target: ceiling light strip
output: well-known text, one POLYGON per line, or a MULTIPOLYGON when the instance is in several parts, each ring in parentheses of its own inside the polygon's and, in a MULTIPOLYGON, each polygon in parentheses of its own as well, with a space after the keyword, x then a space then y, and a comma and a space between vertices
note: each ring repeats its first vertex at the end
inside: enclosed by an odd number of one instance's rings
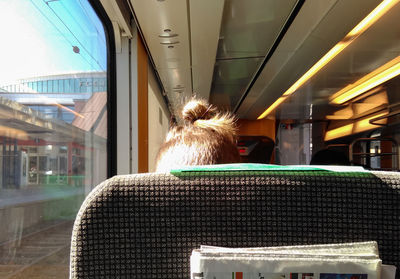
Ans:
MULTIPOLYGON (((395 5, 400 2, 400 0, 384 0, 368 15, 358 24, 345 36, 343 40, 338 43, 330 50, 315 64, 298 80, 286 91, 283 94, 281 98, 286 98, 292 94, 319 71, 322 68, 327 64, 342 51, 360 35, 366 30, 395 5)), ((278 99, 257 118, 261 119, 265 117, 277 107, 283 100, 276 104, 279 99, 278 99), (269 108, 274 107, 273 110, 269 108)))
POLYGON ((263 119, 265 117, 277 107, 287 98, 284 96, 283 96, 279 98, 269 107, 256 119, 260 120, 258 119, 263 119))
POLYGON ((350 100, 383 83, 399 75, 400 73, 400 56, 399 56, 385 64, 372 72, 363 77, 354 83, 349 85, 332 95, 330 98, 331 103, 336 104, 342 104, 350 100))

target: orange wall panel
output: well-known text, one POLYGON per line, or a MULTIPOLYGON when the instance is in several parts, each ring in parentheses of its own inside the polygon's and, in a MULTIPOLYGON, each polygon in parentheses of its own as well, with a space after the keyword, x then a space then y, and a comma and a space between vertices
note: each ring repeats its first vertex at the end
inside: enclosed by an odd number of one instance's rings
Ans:
POLYGON ((241 119, 237 121, 238 127, 238 133, 239 135, 260 136, 266 136, 270 138, 275 141, 275 120, 266 119, 256 120, 251 120, 241 119))
POLYGON ((138 172, 141 173, 148 172, 148 109, 148 57, 144 46, 140 36, 137 36, 138 40, 137 54, 138 80, 138 146, 138 172))

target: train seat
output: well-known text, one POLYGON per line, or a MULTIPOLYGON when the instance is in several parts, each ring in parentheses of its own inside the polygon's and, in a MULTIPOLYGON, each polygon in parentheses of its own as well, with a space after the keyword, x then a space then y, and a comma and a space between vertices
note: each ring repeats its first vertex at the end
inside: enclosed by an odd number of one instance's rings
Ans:
POLYGON ((400 174, 392 172, 379 172, 354 170, 336 171, 315 168, 272 169, 266 170, 257 168, 233 169, 199 169, 185 170, 169 173, 154 173, 116 176, 100 184, 88 195, 76 218, 72 238, 70 272, 71 278, 190 278, 190 252, 202 245, 211 245, 229 247, 250 247, 334 243, 374 240, 378 243, 383 263, 400 266, 400 174))

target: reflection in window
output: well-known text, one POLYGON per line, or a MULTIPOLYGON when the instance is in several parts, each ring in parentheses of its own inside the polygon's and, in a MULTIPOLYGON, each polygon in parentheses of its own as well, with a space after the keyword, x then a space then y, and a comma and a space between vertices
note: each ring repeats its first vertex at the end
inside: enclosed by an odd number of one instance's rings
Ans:
POLYGON ((0 1, 0 25, 8 28, 0 28, 0 38, 7 38, 7 44, 0 44, 0 59, 3 70, 0 79, 0 120, 2 124, 0 131, 0 213, 3 228, 0 232, 0 265, 4 267, 0 272, 1 276, 8 278, 68 278, 68 263, 70 234, 74 218, 86 194, 105 177, 107 164, 106 158, 107 126, 105 116, 107 112, 106 48, 104 30, 100 21, 87 0, 70 1, 66 0, 42 1, 15 0, 11 1, 0 1), (87 86, 94 80, 98 80, 98 86, 87 86), (74 52, 74 46, 79 47, 80 52, 74 52))

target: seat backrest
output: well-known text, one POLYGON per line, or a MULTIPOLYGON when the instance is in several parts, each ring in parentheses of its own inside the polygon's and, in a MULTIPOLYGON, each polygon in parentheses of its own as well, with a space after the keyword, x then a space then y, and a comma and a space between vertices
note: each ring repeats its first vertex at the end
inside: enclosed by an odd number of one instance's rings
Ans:
POLYGON ((73 231, 71 253, 71 278, 190 278, 190 252, 202 245, 211 245, 229 247, 251 247, 348 242, 377 240, 383 263, 400 266, 400 174, 387 172, 276 171, 210 171, 206 172, 183 172, 179 174, 144 174, 113 177, 96 187, 87 197, 78 214, 73 231))

